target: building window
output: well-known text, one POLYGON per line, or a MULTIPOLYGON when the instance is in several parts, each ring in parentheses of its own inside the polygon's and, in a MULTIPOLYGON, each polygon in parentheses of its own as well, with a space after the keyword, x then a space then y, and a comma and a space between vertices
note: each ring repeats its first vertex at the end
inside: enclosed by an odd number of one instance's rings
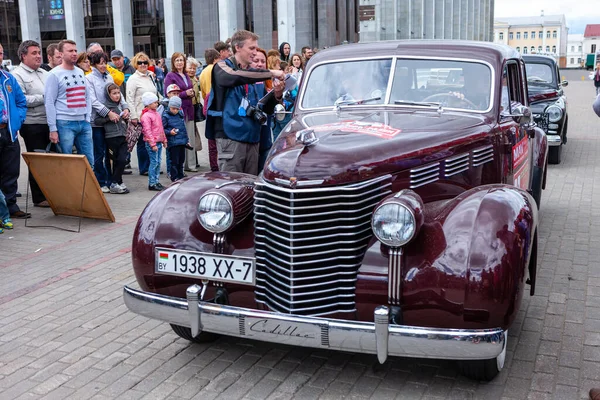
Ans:
POLYGON ((499 32, 499 40, 503 40, 504 38, 503 32, 499 32))
POLYGON ((519 40, 521 39, 521 32, 517 32, 516 35, 516 39, 519 40))
POLYGON ((552 36, 553 38, 557 38, 557 31, 553 31, 552 36))
POLYGON ((579 65, 580 64, 582 63, 582 58, 578 58, 577 60, 579 61, 577 61, 579 65))
POLYGON ((574 58, 570 58, 570 64, 574 64, 574 58))
POLYGON ((571 52, 574 52, 575 50, 575 46, 571 46, 571 52))
POLYGON ((582 47, 580 44, 578 47, 578 52, 581 52, 582 51, 582 47))
POLYGON ((546 31, 546 38, 550 38, 551 32, 550 31, 546 31))
POLYGON ((530 51, 532 54, 535 53, 535 47, 533 46, 532 45, 530 51))
POLYGON ((528 39, 528 32, 524 32, 523 35, 523 39, 528 39))
POLYGON ((550 46, 546 46, 546 52, 550 52, 550 46))
POLYGON ((556 45, 552 46, 552 53, 555 53, 556 55, 556 46, 554 46, 556 45))
POLYGON ((596 44, 592 44, 591 47, 591 53, 595 53, 596 51, 596 44))
POLYGON ((516 51, 519 52, 520 52, 520 47, 516 47, 516 51))
POLYGON ((528 51, 527 47, 523 47, 523 54, 527 54, 528 52, 528 51))
POLYGON ((538 53, 541 53, 542 51, 542 46, 538 46, 538 53))
POLYGON ((531 39, 535 39, 535 31, 531 31, 531 39))
POLYGON ((513 32, 509 32, 509 40, 513 40, 513 32))
POLYGON ((543 37, 543 31, 539 31, 538 34, 538 38, 542 39, 543 37))

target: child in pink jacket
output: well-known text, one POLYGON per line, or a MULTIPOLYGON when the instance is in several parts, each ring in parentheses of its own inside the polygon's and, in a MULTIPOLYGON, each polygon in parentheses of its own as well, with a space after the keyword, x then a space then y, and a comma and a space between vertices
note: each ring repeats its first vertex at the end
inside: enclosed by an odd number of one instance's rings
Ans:
POLYGON ((167 148, 167 139, 165 135, 161 117, 156 110, 159 106, 158 97, 153 92, 147 92, 142 95, 142 101, 145 107, 140 118, 143 130, 143 136, 150 160, 150 165, 148 173, 149 183, 148 189, 152 191, 162 191, 164 188, 159 181, 162 147, 167 148))

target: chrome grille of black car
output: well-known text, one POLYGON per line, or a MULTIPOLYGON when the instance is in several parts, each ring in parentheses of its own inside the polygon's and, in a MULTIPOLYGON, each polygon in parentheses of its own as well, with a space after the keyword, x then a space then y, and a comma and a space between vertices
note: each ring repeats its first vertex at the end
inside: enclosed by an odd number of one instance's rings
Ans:
POLYGON ((307 189, 292 189, 280 187, 261 181, 255 185, 255 205, 256 301, 265 304, 272 310, 300 315, 321 315, 339 312, 355 312, 355 286, 358 270, 372 235, 370 224, 373 210, 376 204, 391 192, 391 175, 352 185, 307 189))

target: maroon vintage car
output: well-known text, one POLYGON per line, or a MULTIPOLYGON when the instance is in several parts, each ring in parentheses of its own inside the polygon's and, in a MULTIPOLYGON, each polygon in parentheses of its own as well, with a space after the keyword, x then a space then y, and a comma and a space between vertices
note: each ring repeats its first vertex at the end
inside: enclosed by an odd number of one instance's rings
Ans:
POLYGON ((547 145, 546 134, 531 121, 524 64, 518 53, 507 47, 480 42, 402 41, 338 46, 315 54, 304 73, 293 118, 275 141, 261 176, 214 172, 202 174, 173 185, 150 202, 139 219, 133 238, 132 264, 141 290, 125 286, 124 301, 132 312, 170 323, 175 333, 188 340, 202 342, 224 335, 292 345, 375 354, 382 363, 390 356, 459 360, 462 372, 475 379, 491 379, 503 368, 508 330, 517 315, 526 284, 533 295, 536 277, 538 210, 546 175, 547 145))

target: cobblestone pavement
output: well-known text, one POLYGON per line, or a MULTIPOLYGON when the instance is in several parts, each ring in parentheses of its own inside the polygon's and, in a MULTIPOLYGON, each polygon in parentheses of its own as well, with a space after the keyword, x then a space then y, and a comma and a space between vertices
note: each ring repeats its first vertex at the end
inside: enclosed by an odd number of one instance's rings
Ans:
MULTIPOLYGON (((479 383, 460 377, 454 362, 394 358, 378 367, 375 356, 309 350, 229 338, 205 345, 191 344, 177 337, 167 325, 128 312, 121 298, 123 285, 135 283, 130 263, 131 237, 137 217, 153 194, 146 190, 147 178, 136 175, 125 177, 132 194, 107 196, 118 222, 83 220, 81 234, 52 229, 23 227, 23 221, 16 221, 15 229, 0 236, 0 399, 212 399, 365 398, 394 399, 584 399, 590 387, 600 384, 600 205, 591 200, 600 193, 600 120, 591 112, 593 89, 590 82, 582 82, 576 72, 567 88, 570 104, 569 142, 564 151, 562 164, 550 167, 541 213, 539 282, 536 296, 525 299, 509 337, 506 367, 492 383, 479 383)), ((72 228, 77 226, 74 219, 53 216, 50 210, 35 208, 29 225, 50 224, 72 228)), ((25 195, 26 175, 22 172, 20 188, 25 195)), ((200 162, 207 166, 205 155, 200 162)))

